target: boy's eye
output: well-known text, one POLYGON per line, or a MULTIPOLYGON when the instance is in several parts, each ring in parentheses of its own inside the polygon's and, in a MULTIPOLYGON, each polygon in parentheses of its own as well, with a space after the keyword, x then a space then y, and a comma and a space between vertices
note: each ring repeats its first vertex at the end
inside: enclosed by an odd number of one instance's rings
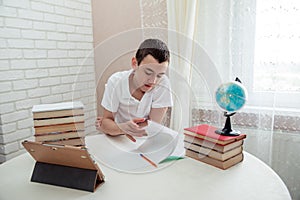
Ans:
POLYGON ((149 70, 144 70, 145 74, 148 76, 157 75, 155 76, 159 79, 162 78, 164 74, 158 74, 156 75, 153 71, 149 70))
POLYGON ((154 73, 150 71, 145 71, 146 75, 152 75, 154 73))

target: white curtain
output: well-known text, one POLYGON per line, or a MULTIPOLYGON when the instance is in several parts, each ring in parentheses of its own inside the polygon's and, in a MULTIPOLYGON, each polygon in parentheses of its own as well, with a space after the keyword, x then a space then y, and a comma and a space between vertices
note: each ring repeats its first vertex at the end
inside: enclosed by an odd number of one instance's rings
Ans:
POLYGON ((180 130, 185 127, 201 123, 207 123, 222 127, 225 120, 220 109, 215 107, 213 93, 215 89, 220 83, 234 80, 238 76, 249 91, 249 98, 246 106, 232 117, 233 127, 239 129, 248 135, 244 146, 245 150, 253 154, 269 165, 279 174, 290 190, 293 199, 300 199, 300 154, 300 119, 299 115, 300 67, 299 56, 291 57, 299 52, 300 42, 299 20, 300 4, 294 4, 292 0, 287 3, 283 1, 263 1, 269 5, 265 8, 258 7, 260 1, 236 0, 223 1, 217 0, 168 0, 167 4, 168 20, 168 43, 172 53, 172 57, 170 78, 176 99, 171 122, 172 127, 180 130), (266 62, 262 60, 266 59, 261 52, 260 61, 255 60, 265 41, 258 41, 263 37, 271 37, 265 51, 280 50, 277 54, 282 52, 290 58, 288 66, 283 62, 279 62, 276 56, 266 62), (258 21, 260 25, 263 19, 259 17, 258 9, 264 14, 275 20, 275 24, 279 24, 283 19, 278 12, 290 20, 285 22, 285 26, 271 27, 267 26, 263 27, 271 31, 266 36, 258 35, 258 21), (281 91, 267 87, 260 91, 256 90, 257 84, 266 82, 271 81, 271 86, 285 84, 286 88, 292 88, 292 91, 281 91), (292 34, 282 36, 274 30, 286 29, 289 24, 289 30, 293 30, 292 34), (291 19, 299 19, 294 23, 299 25, 291 26, 291 19), (287 47, 287 43, 291 44, 293 48, 287 47))
POLYGON ((172 58, 170 66, 171 72, 170 77, 175 96, 175 105, 173 108, 171 122, 172 128, 180 130, 191 125, 192 117, 192 108, 205 105, 211 108, 215 106, 213 100, 213 94, 219 84, 225 80, 229 79, 231 69, 229 63, 230 59, 228 50, 230 45, 229 38, 229 28, 230 16, 223 17, 224 10, 228 10, 231 4, 227 1, 220 4, 216 1, 211 2, 207 1, 189 1, 171 0, 167 1, 168 15, 168 44, 172 52, 172 58))
POLYGON ((195 23, 197 16, 196 8, 198 3, 195 1, 181 1, 177 0, 175 1, 167 1, 168 19, 168 44, 171 54, 171 59, 169 73, 170 78, 173 92, 174 102, 174 106, 172 107, 171 124, 170 124, 173 129, 180 131, 185 127, 189 127, 190 111, 191 79, 192 63, 191 63, 193 51, 193 42, 195 30, 195 23))

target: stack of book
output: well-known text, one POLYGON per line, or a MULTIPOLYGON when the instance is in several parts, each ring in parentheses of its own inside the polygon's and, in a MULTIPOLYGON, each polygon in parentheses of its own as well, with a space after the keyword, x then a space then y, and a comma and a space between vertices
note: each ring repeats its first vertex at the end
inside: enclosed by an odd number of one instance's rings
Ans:
POLYGON ((34 136, 36 141, 46 143, 65 145, 81 146, 85 146, 84 138, 85 134, 84 133, 84 105, 80 102, 66 102, 62 103, 48 104, 35 105, 32 110, 33 114, 34 126, 35 132, 34 136))
POLYGON ((245 133, 237 136, 226 136, 215 133, 216 127, 210 126, 206 124, 200 125, 184 129, 184 146, 186 150, 186 156, 190 157, 192 158, 222 169, 226 169, 242 161, 243 159, 243 142, 246 137, 245 133))

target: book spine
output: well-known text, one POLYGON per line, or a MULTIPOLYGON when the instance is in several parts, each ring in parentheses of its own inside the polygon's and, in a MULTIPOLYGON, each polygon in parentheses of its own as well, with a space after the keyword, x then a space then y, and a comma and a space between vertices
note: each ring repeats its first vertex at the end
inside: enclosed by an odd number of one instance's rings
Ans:
POLYGON ((189 131, 184 131, 184 134, 190 136, 190 137, 194 137, 200 139, 209 141, 213 143, 216 143, 221 145, 225 145, 232 142, 233 141, 223 141, 215 139, 210 137, 206 137, 202 135, 197 134, 189 131))
POLYGON ((184 130, 184 134, 185 134, 202 139, 208 140, 212 142, 217 143, 221 145, 225 145, 233 142, 239 140, 243 139, 247 136, 245 134, 241 134, 237 136, 226 136, 218 134, 215 132, 217 129, 216 127, 207 125, 208 124, 202 124, 197 126, 186 128, 184 130))
POLYGON ((44 126, 55 125, 63 124, 72 123, 84 122, 84 115, 80 115, 78 116, 62 117, 46 119, 35 119, 34 122, 34 127, 44 126))
POLYGON ((40 112, 33 112, 33 118, 36 119, 46 119, 60 117, 64 117, 73 116, 84 115, 84 110, 82 109, 78 109, 74 110, 62 110, 56 111, 40 112))
POLYGON ((35 135, 35 140, 40 142, 43 141, 60 140, 73 138, 77 138, 84 137, 85 135, 83 131, 78 131, 80 132, 75 131, 75 132, 60 133, 54 134, 37 135, 35 135))
POLYGON ((240 146, 236 148, 231 150, 224 153, 219 152, 212 149, 207 148, 203 146, 199 146, 194 144, 188 143, 186 143, 184 144, 186 149, 189 149, 207 156, 221 161, 225 161, 238 154, 242 152, 242 146, 240 146))
POLYGON ((51 133, 59 132, 76 131, 80 131, 84 130, 84 123, 71 123, 67 124, 55 125, 45 126, 35 127, 35 135, 41 135, 51 133))
POLYGON ((224 170, 229 168, 242 161, 243 159, 243 153, 241 153, 231 158, 226 161, 223 162, 212 158, 210 158, 204 155, 194 151, 187 149, 186 152, 186 156, 187 156, 194 159, 205 163, 216 167, 224 170))
POLYGON ((187 135, 185 135, 184 140, 186 142, 194 144, 201 146, 207 147, 208 148, 213 149, 220 152, 224 152, 224 147, 226 147, 213 142, 207 140, 201 139, 187 135))
POLYGON ((64 145, 79 146, 85 146, 85 141, 84 137, 80 137, 82 138, 73 138, 65 139, 67 138, 53 140, 49 140, 47 139, 42 141, 44 145, 45 144, 64 145))

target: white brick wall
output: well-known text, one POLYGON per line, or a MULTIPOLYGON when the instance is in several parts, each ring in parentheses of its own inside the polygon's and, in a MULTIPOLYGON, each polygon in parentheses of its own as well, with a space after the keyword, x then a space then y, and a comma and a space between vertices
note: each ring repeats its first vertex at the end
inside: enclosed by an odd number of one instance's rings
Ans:
POLYGON ((96 112, 94 60, 93 49, 93 37, 91 11, 91 0, 0 0, 0 126, 0 163, 5 161, 18 155, 24 151, 22 147, 21 142, 26 139, 33 139, 33 123, 31 110, 33 105, 47 103, 53 103, 65 101, 79 100, 83 102, 85 106, 85 116, 86 134, 92 134, 95 132, 94 123, 96 112))

